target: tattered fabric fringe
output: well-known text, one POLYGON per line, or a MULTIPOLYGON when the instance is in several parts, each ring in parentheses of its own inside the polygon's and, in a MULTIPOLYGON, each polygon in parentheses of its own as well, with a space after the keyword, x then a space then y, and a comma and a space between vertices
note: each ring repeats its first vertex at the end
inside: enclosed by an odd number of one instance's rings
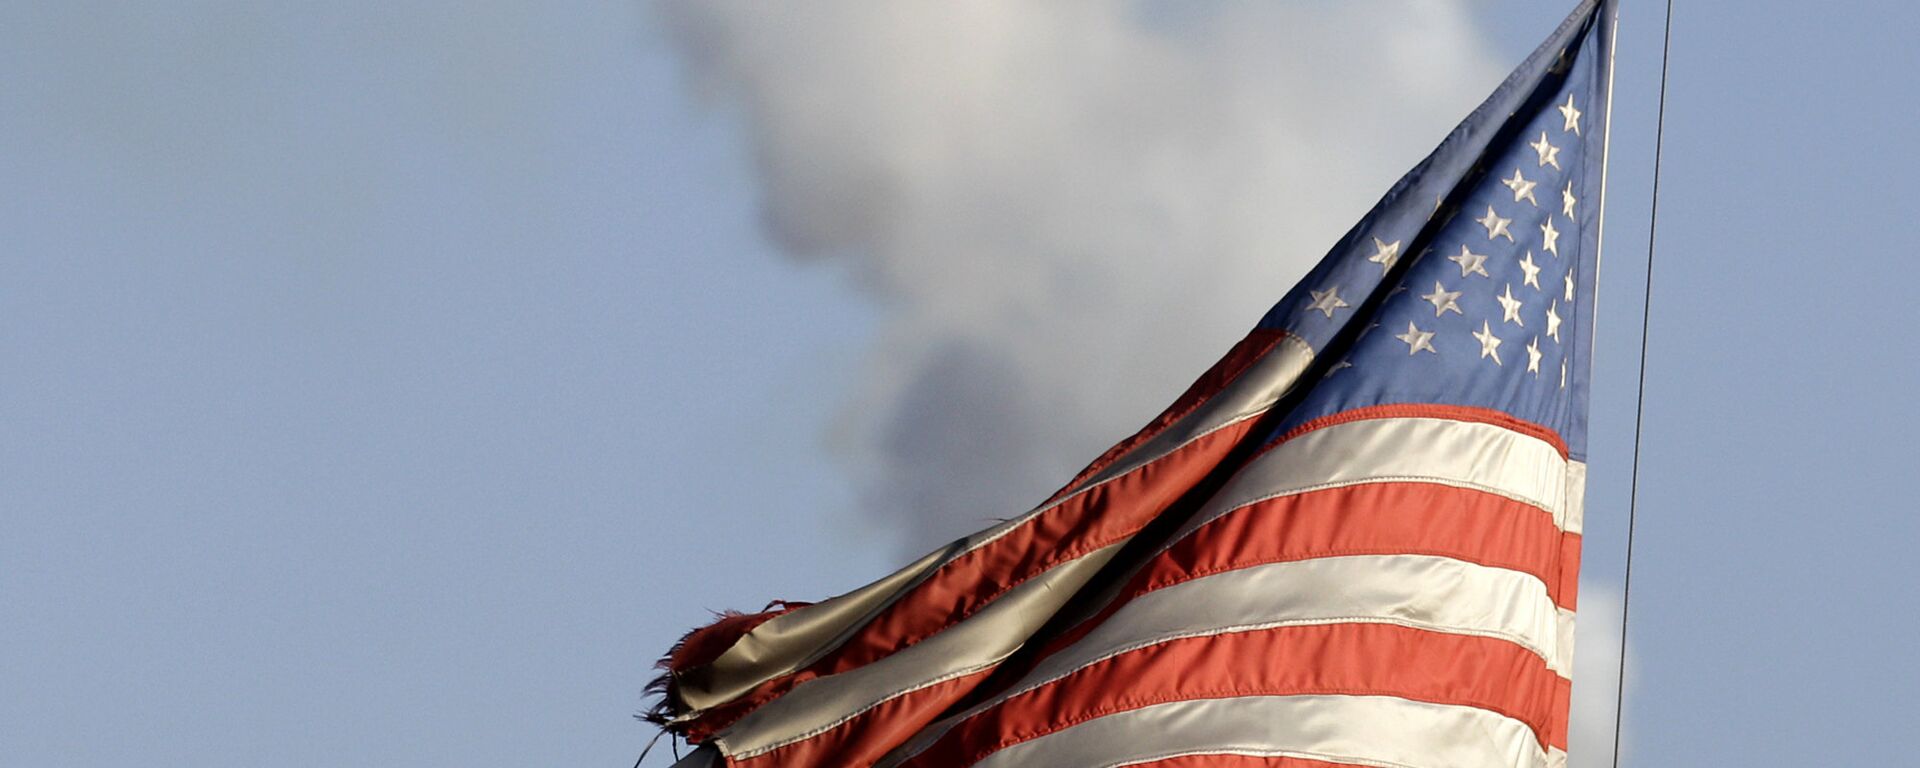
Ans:
POLYGON ((751 630, 768 620, 809 604, 795 601, 773 600, 760 612, 752 614, 729 610, 715 612, 713 622, 689 632, 676 641, 654 667, 663 671, 647 683, 643 695, 659 698, 636 717, 683 738, 690 737, 683 718, 692 711, 680 695, 677 683, 680 676, 711 663, 751 630))

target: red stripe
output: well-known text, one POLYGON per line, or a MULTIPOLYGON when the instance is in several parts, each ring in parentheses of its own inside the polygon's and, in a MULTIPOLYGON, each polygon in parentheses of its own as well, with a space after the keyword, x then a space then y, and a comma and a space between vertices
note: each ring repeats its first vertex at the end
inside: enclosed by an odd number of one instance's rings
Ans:
MULTIPOLYGON (((994 540, 947 563, 888 607, 829 654, 804 669, 762 683, 735 700, 711 709, 683 725, 689 740, 704 741, 733 722, 806 681, 858 668, 935 634, 971 616, 1009 590, 1061 564, 1129 538, 1210 473, 1254 427, 1255 419, 1244 419, 1188 443, 1164 457, 1070 497, 994 540)), ((1166 413, 1185 415, 1213 396, 1278 343, 1284 333, 1257 332, 1241 342, 1166 413)), ((1138 445, 1179 419, 1165 414, 1121 446, 1138 445)), ((1111 464, 1117 455, 1110 452, 1081 475, 1086 478, 1111 464)))
POLYGON ((1561 533, 1559 571, 1556 579, 1548 583, 1557 585, 1556 604, 1570 611, 1576 611, 1583 535, 1574 533, 1561 533))
POLYGON ((1560 564, 1563 537, 1550 515, 1528 504, 1482 491, 1429 483, 1383 482, 1319 490, 1263 501, 1228 513, 1205 524, 1167 550, 1135 577, 1139 594, 1209 575, 1270 563, 1355 555, 1434 555, 1523 572, 1539 578, 1554 596, 1564 589, 1560 564))
POLYGON ((818 735, 777 748, 750 758, 732 760, 727 764, 736 768, 765 768, 800 766, 868 766, 908 739, 938 716, 946 706, 962 697, 968 690, 990 674, 990 669, 922 688, 911 694, 886 701, 818 735))
POLYGON ((1545 745, 1551 736, 1559 678, 1538 656, 1510 641, 1442 633, 1384 624, 1336 624, 1281 628, 1175 640, 1126 653, 1089 665, 1059 680, 1018 695, 954 727, 933 746, 906 764, 914 768, 945 768, 969 765, 996 751, 1100 717, 1169 702, 1249 696, 1302 695, 1382 695, 1446 705, 1468 706, 1491 711, 1525 722, 1545 745))
POLYGON ((1548 722, 1547 744, 1563 751, 1567 750, 1570 716, 1571 678, 1558 678, 1552 702, 1553 710, 1548 722))
POLYGON ((1428 483, 1366 483, 1261 501, 1212 519, 1147 563, 1103 610, 1047 645, 1045 656, 1077 641, 1131 600, 1152 591, 1208 575, 1265 564, 1334 556, 1411 554, 1440 556, 1527 573, 1541 579, 1558 606, 1577 589, 1577 570, 1567 570, 1561 561, 1567 541, 1547 513, 1533 506, 1487 492, 1428 483))
POLYGON ((1551 443, 1563 458, 1570 456, 1565 442, 1557 432, 1545 426, 1519 419, 1501 411, 1477 407, 1435 404, 1392 404, 1364 407, 1340 412, 1308 421, 1293 428, 1269 445, 1267 449, 1313 431, 1327 427, 1367 420, 1406 418, 1444 419, 1465 422, 1490 424, 1551 443))

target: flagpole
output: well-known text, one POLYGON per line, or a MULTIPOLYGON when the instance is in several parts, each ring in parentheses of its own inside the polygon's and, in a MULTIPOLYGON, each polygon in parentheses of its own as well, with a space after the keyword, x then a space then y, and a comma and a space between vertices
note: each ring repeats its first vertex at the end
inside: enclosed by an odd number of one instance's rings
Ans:
MULTIPOLYGON (((1641 342, 1630 491, 1629 514, 1623 583, 1620 657, 1616 686, 1616 701, 1612 765, 1618 768, 1620 761, 1620 739, 1624 717, 1624 689, 1627 660, 1628 625, 1630 608, 1633 543, 1637 513, 1638 489, 1644 413, 1651 307, 1657 238, 1658 199, 1661 161, 1664 153, 1664 124, 1672 33, 1672 0, 1667 0, 1661 64, 1661 73, 1656 125, 1656 144, 1650 205, 1647 267, 1644 284, 1641 342)), ((1610 122, 1612 101, 1610 72, 1608 118, 1610 122)), ((1604 217, 1604 173, 1603 169, 1602 213, 1604 217)))
MULTIPOLYGON (((1606 105, 1603 117, 1603 137, 1601 161, 1601 183, 1595 247, 1593 302, 1596 309, 1593 316, 1597 327, 1600 287, 1599 274, 1605 253, 1604 246, 1606 207, 1610 161, 1615 72, 1619 20, 1617 0, 1606 0, 1603 12, 1603 21, 1609 23, 1608 36, 1606 105)), ((1588 364, 1591 369, 1594 355, 1590 351, 1588 364)))

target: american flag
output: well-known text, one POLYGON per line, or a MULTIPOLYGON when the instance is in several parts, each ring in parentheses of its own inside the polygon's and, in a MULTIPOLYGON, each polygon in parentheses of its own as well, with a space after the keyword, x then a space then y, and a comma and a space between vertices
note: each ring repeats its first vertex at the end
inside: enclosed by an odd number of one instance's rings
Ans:
POLYGON ((654 719, 701 746, 684 766, 1382 766, 1564 766, 1585 473, 1586 415, 1611 63, 1612 2, 1587 0, 1231 350, 1155 421, 1102 456, 1040 507, 942 548, 873 584, 817 604, 779 604, 762 614, 729 616, 688 636, 666 659, 654 719))

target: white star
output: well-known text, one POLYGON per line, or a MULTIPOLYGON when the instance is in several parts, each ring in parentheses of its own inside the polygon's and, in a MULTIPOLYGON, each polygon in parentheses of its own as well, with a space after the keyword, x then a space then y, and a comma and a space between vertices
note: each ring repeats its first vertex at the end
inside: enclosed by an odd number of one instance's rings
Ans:
POLYGON ((1543 166, 1551 165, 1557 170, 1562 169, 1557 159, 1558 148, 1549 142, 1546 132, 1544 130, 1538 140, 1529 146, 1537 152, 1539 156, 1538 165, 1543 166))
POLYGON ((1520 170, 1516 167, 1513 178, 1501 181, 1513 192, 1515 203, 1525 199, 1537 207, 1538 203, 1534 192, 1537 182, 1529 181, 1524 178, 1520 170))
POLYGON ((1491 357, 1498 366, 1503 364, 1497 350, 1502 341, 1491 333, 1489 324, 1483 320, 1483 326, 1481 330, 1472 334, 1479 342, 1481 346, 1480 355, 1482 359, 1491 357))
POLYGON ((1560 386, 1563 390, 1566 386, 1567 380, 1567 364, 1565 360, 1563 360, 1561 366, 1560 386))
POLYGON ((1547 328, 1546 334, 1556 342, 1560 342, 1559 330, 1562 320, 1557 313, 1557 300, 1549 308, 1546 316, 1547 328))
POLYGON ((1570 272, 1564 276, 1565 286, 1565 300, 1570 302, 1574 301, 1575 288, 1573 279, 1570 272))
POLYGON ((1437 355, 1437 351, 1430 342, 1435 334, 1429 331, 1422 331, 1409 321, 1407 333, 1397 335, 1394 337, 1410 345, 1409 355, 1412 356, 1423 349, 1437 355))
POLYGON ((1543 250, 1550 252, 1557 258, 1559 255, 1557 251, 1557 239, 1560 233, 1553 227, 1550 216, 1547 220, 1542 223, 1541 228, 1544 243, 1543 250))
POLYGON ((1343 359, 1330 368, 1323 378, 1331 378, 1332 375, 1344 369, 1353 367, 1352 363, 1343 359))
POLYGON ((1436 317, 1439 317, 1449 310, 1459 314, 1463 313, 1456 301, 1463 293, 1446 291, 1440 282, 1436 281, 1434 291, 1421 297, 1434 305, 1436 317))
POLYGON ((1542 358, 1542 353, 1537 344, 1537 336, 1535 336, 1526 349, 1529 359, 1527 368, 1527 372, 1535 374, 1537 378, 1539 371, 1539 364, 1542 358))
POLYGON ((1520 285, 1531 285, 1535 291, 1540 290, 1540 265, 1533 263, 1533 251, 1527 251, 1527 257, 1520 260, 1520 271, 1527 273, 1520 281, 1520 285))
POLYGON ((1566 188, 1562 191, 1563 205, 1563 214, 1571 220, 1575 218, 1575 205, 1577 200, 1573 193, 1573 183, 1569 181, 1566 188))
POLYGON ((1331 318, 1336 309, 1351 306, 1337 295, 1338 288, 1336 284, 1325 291, 1310 291, 1314 301, 1307 307, 1307 311, 1320 311, 1325 313, 1326 317, 1331 318))
POLYGON ((1569 131, 1575 134, 1580 134, 1579 119, 1582 113, 1575 108, 1574 95, 1569 92, 1566 104, 1557 107, 1565 119, 1564 131, 1569 131))
POLYGON ((1493 207, 1488 206, 1486 215, 1481 219, 1475 221, 1487 229, 1489 239, 1492 240, 1504 235, 1510 242, 1515 239, 1507 229, 1512 220, 1498 217, 1493 207))
POLYGON ((1503 322, 1512 322, 1524 328, 1524 323, 1519 315, 1523 302, 1512 295, 1510 283, 1508 284, 1503 295, 1495 298, 1503 307, 1503 322))
POLYGON ((1475 273, 1485 277, 1491 277, 1484 267, 1486 255, 1470 253, 1467 246, 1463 244, 1459 255, 1446 257, 1449 261, 1453 261, 1460 265, 1462 278, 1475 273))
POLYGON ((1373 242, 1377 252, 1368 258, 1369 262, 1381 264, 1384 272, 1391 269, 1398 259, 1401 241, 1395 241, 1390 244, 1385 242, 1378 238, 1373 238, 1373 242))

